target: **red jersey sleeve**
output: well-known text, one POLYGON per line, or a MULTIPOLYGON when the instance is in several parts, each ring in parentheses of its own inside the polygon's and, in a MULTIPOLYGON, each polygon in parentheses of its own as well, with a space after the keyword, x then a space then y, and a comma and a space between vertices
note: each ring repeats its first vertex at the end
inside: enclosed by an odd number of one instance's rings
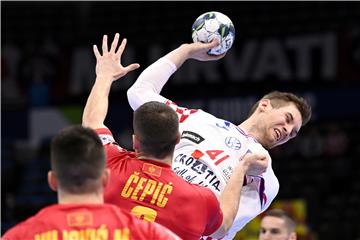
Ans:
POLYGON ((112 133, 111 132, 108 128, 101 128, 95 130, 102 142, 104 146, 106 154, 107 161, 107 165, 112 165, 117 163, 118 161, 127 159, 127 155, 129 157, 135 157, 135 154, 132 152, 130 152, 118 145, 118 144, 113 137, 112 133))
POLYGON ((95 131, 98 135, 104 146, 108 144, 114 144, 118 145, 113 136, 112 132, 107 128, 98 128, 100 129, 95 129, 95 131))
POLYGON ((203 195, 205 200, 203 201, 207 203, 208 221, 203 235, 206 236, 213 234, 221 225, 223 220, 223 215, 222 211, 220 207, 220 204, 217 198, 213 192, 209 189, 205 188, 203 188, 203 195))

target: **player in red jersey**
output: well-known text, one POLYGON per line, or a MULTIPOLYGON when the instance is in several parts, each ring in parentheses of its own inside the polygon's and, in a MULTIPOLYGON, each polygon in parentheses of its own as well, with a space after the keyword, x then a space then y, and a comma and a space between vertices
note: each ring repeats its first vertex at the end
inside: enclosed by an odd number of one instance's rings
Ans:
POLYGON ((44 208, 34 216, 19 224, 6 232, 2 238, 4 240, 87 240, 97 239, 108 240, 133 239, 181 239, 161 225, 142 221, 113 205, 103 203, 103 190, 109 179, 109 169, 105 169, 105 153, 100 139, 93 130, 79 126, 72 126, 63 130, 53 139, 51 147, 51 170, 48 174, 48 180, 50 187, 58 193, 58 203, 44 208))
MULTIPOLYGON (((107 35, 104 36, 102 47, 103 52, 102 56, 94 45, 94 52, 97 60, 96 69, 97 77, 86 104, 83 116, 83 125, 96 129, 105 147, 107 155, 107 164, 112 173, 109 185, 105 190, 105 202, 113 203, 148 221, 155 221, 167 227, 184 239, 198 239, 203 235, 210 235, 216 237, 222 237, 233 223, 238 207, 241 188, 245 173, 261 173, 267 168, 267 160, 264 156, 250 154, 234 169, 234 173, 219 199, 209 189, 188 183, 174 173, 171 169, 173 152, 176 144, 180 139, 178 116, 169 106, 158 102, 150 102, 143 105, 134 112, 133 126, 134 130, 133 141, 134 152, 130 152, 117 145, 110 131, 104 124, 108 108, 108 97, 112 83, 120 77, 125 75, 129 71, 135 69, 139 65, 131 65, 124 68, 119 61, 126 44, 124 39, 116 51, 120 34, 116 34, 109 51, 107 44, 107 35)), ((196 156, 191 160, 187 161, 196 161, 196 156)), ((214 173, 209 172, 209 177, 214 173)))

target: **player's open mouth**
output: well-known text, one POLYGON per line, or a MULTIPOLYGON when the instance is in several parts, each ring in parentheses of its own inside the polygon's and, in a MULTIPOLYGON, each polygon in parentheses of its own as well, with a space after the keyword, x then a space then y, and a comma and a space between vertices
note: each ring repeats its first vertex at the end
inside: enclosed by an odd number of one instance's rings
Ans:
POLYGON ((281 138, 281 131, 278 129, 276 128, 274 129, 276 141, 279 141, 281 138))

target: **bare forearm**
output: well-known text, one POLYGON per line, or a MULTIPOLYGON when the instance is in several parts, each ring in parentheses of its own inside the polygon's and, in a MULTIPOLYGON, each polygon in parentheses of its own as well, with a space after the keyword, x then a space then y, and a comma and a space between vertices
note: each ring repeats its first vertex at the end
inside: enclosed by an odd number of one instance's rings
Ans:
POLYGON ((108 99, 111 86, 112 82, 109 78, 104 76, 102 77, 97 77, 89 96, 83 113, 82 124, 83 126, 93 128, 93 129, 105 127, 104 122, 107 114, 108 108, 108 99))
POLYGON ((175 49, 166 55, 165 54, 165 58, 169 60, 174 63, 177 69, 179 69, 186 60, 190 58, 189 56, 190 52, 190 48, 189 44, 182 44, 181 46, 175 49))
POLYGON ((208 50, 220 44, 219 43, 215 38, 211 43, 200 43, 200 42, 189 44, 183 44, 179 47, 166 55, 165 57, 175 64, 177 69, 181 67, 184 62, 189 59, 193 59, 201 61, 211 61, 218 60, 225 56, 225 54, 214 56, 207 54, 208 50))
POLYGON ((157 61, 145 69, 140 75, 136 81, 127 92, 128 101, 133 110, 135 110, 143 104, 147 102, 152 101, 166 102, 168 100, 160 95, 161 90, 168 80, 173 73, 177 70, 175 66, 170 59, 162 58, 157 61))
POLYGON ((241 192, 246 171, 243 166, 239 166, 234 169, 234 171, 225 188, 220 197, 220 204, 223 214, 223 222, 221 228, 217 233, 218 236, 226 234, 231 227, 236 216, 239 207, 240 197, 241 192))
POLYGON ((223 222, 221 228, 215 233, 217 237, 222 230, 224 235, 231 227, 235 218, 239 208, 240 198, 242 187, 244 182, 244 178, 245 174, 254 173, 257 175, 265 172, 268 165, 268 159, 265 155, 253 154, 249 153, 240 161, 238 166, 235 167, 234 171, 231 176, 220 197, 220 205, 223 212, 223 222))

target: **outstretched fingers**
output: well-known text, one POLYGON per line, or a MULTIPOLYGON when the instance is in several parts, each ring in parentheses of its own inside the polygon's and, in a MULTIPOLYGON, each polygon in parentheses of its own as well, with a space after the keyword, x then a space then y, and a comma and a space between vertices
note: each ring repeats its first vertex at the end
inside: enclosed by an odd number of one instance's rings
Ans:
POLYGON ((127 43, 127 39, 125 38, 124 38, 121 43, 121 44, 118 49, 116 53, 114 54, 118 57, 116 58, 120 58, 124 50, 127 43))
POLYGON ((114 55, 118 44, 119 38, 119 33, 116 33, 112 43, 111 46, 110 53, 114 53, 114 55))
POLYGON ((96 58, 97 59, 101 57, 101 55, 96 45, 93 45, 93 51, 96 58))
POLYGON ((107 39, 107 35, 104 35, 103 38, 102 47, 103 55, 107 53, 108 53, 108 46, 107 39))
POLYGON ((136 63, 132 64, 128 65, 130 66, 125 67, 120 71, 116 74, 114 76, 115 79, 117 79, 127 74, 127 73, 132 71, 140 67, 140 65, 136 63))
POLYGON ((140 65, 136 63, 132 64, 131 64, 126 67, 125 66, 125 71, 128 72, 130 72, 140 67, 140 65))

